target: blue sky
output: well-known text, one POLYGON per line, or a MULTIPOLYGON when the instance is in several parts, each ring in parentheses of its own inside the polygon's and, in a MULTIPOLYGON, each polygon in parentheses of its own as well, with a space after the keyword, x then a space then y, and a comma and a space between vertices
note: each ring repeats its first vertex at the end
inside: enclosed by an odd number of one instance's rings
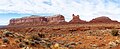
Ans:
POLYGON ((5 25, 9 24, 9 20, 12 18, 18 18, 26 16, 35 15, 45 15, 43 16, 47 15, 46 16, 50 15, 61 14, 65 16, 67 22, 68 21, 72 19, 72 16, 70 15, 74 14, 72 13, 80 15, 80 17, 81 19, 89 21, 94 18, 101 16, 106 16, 111 18, 111 19, 120 21, 120 0, 0 0, 0 25, 5 25))

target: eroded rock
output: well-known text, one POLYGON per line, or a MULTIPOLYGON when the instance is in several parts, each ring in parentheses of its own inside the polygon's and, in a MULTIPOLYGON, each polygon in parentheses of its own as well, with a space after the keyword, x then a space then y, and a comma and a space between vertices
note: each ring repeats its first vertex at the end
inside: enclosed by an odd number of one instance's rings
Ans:
POLYGON ((9 26, 10 25, 19 25, 17 24, 22 25, 40 25, 53 24, 66 23, 65 20, 64 16, 63 15, 59 15, 47 16, 41 16, 31 15, 33 16, 19 18, 15 19, 11 19, 10 22, 9 26))
POLYGON ((118 21, 112 20, 108 17, 104 16, 100 16, 102 17, 98 17, 96 18, 91 20, 89 23, 118 23, 118 21))
POLYGON ((78 14, 76 17, 73 13, 72 17, 73 17, 71 21, 68 23, 86 23, 86 21, 80 19, 78 14))

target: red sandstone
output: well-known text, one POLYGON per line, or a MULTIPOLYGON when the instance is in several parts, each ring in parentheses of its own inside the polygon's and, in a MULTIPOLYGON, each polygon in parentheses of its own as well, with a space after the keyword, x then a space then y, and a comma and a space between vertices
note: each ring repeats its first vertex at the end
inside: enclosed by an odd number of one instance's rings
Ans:
POLYGON ((110 18, 105 16, 100 16, 102 17, 98 17, 96 18, 91 20, 89 23, 118 23, 118 21, 111 20, 110 18))
POLYGON ((10 25, 19 25, 17 24, 21 25, 19 24, 23 25, 27 25, 25 24, 30 25, 38 25, 51 24, 55 24, 64 23, 65 21, 64 16, 60 15, 48 16, 50 17, 46 16, 48 17, 43 16, 39 16, 31 15, 33 16, 20 18, 15 19, 11 19, 10 22, 9 26, 10 25))
POLYGON ((86 23, 86 21, 80 19, 78 14, 76 17, 73 13, 72 17, 73 15, 73 19, 68 23, 86 23))
POLYGON ((76 17, 73 13, 72 17, 74 18, 70 21, 69 22, 69 23, 66 22, 64 16, 62 15, 46 16, 39 16, 33 15, 29 17, 25 17, 21 18, 13 19, 10 20, 10 24, 8 25, 29 25, 27 26, 32 25, 47 25, 60 24, 70 24, 68 23, 73 24, 75 24, 80 23, 78 24, 92 23, 120 23, 117 21, 111 20, 111 19, 105 16, 103 16, 90 20, 92 21, 87 22, 83 20, 80 19, 78 14, 77 16, 76 14, 76 17))

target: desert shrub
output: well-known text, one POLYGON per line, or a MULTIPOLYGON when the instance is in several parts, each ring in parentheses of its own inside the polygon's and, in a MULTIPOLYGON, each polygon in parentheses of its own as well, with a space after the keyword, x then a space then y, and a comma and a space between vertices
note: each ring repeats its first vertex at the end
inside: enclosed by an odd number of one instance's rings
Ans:
POLYGON ((79 41, 78 44, 82 44, 83 43, 79 41))
POLYGON ((49 38, 44 38, 43 40, 47 42, 50 42, 49 38))
POLYGON ((15 42, 17 43, 21 42, 17 39, 15 39, 15 42))
POLYGON ((65 47, 69 47, 69 44, 66 44, 65 47))
POLYGON ((40 41, 42 39, 38 37, 40 36, 33 35, 32 34, 31 39, 40 41))
POLYGON ((24 41, 26 40, 22 41, 26 44, 24 45, 29 45, 29 41, 24 41))
POLYGON ((40 41, 41 41, 41 38, 37 35, 30 35, 32 36, 28 36, 27 39, 31 41, 35 40, 40 41))
POLYGON ((20 38, 19 37, 19 41, 22 42, 22 39, 20 38))
POLYGON ((47 43, 47 47, 50 47, 52 44, 53 43, 47 43))
POLYGON ((38 44, 40 43, 40 41, 34 40, 35 43, 38 44))
POLYGON ((91 35, 92 33, 90 30, 89 34, 91 35))
POLYGON ((2 34, 0 34, 0 38, 2 38, 2 34))
POLYGON ((9 42, 8 38, 3 38, 2 41, 3 39, 3 43, 9 43, 9 42))
POLYGON ((3 34, 8 37, 9 36, 13 34, 10 32, 4 32, 3 34))
POLYGON ((74 49, 75 46, 73 45, 69 45, 68 49, 69 48, 70 49, 74 49))
POLYGON ((33 41, 31 41, 30 44, 31 46, 35 46, 35 42, 33 41))
POLYGON ((73 32, 78 30, 75 29, 72 29, 70 30, 69 31, 73 32))
POLYGON ((114 29, 111 31, 111 35, 116 36, 120 35, 119 34, 118 31, 119 33, 119 30, 114 29))
POLYGON ((71 45, 76 45, 76 43, 74 42, 71 42, 67 44, 71 45))
POLYGON ((45 38, 45 34, 42 34, 38 33, 38 36, 41 38, 45 38))
POLYGON ((19 46, 21 48, 25 47, 25 44, 24 43, 20 43, 19 46))

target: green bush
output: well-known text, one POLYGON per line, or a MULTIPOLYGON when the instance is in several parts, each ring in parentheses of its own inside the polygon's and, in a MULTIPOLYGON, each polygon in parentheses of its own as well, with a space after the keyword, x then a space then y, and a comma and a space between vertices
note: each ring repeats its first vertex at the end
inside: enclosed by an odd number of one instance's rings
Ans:
POLYGON ((118 36, 119 34, 118 35, 119 30, 113 29, 111 32, 112 35, 114 36, 118 36))
POLYGON ((8 38, 3 38, 2 41, 3 39, 3 43, 8 43, 9 45, 9 41, 8 38))
POLYGON ((8 37, 9 36, 13 34, 10 32, 4 32, 3 34, 8 37))

